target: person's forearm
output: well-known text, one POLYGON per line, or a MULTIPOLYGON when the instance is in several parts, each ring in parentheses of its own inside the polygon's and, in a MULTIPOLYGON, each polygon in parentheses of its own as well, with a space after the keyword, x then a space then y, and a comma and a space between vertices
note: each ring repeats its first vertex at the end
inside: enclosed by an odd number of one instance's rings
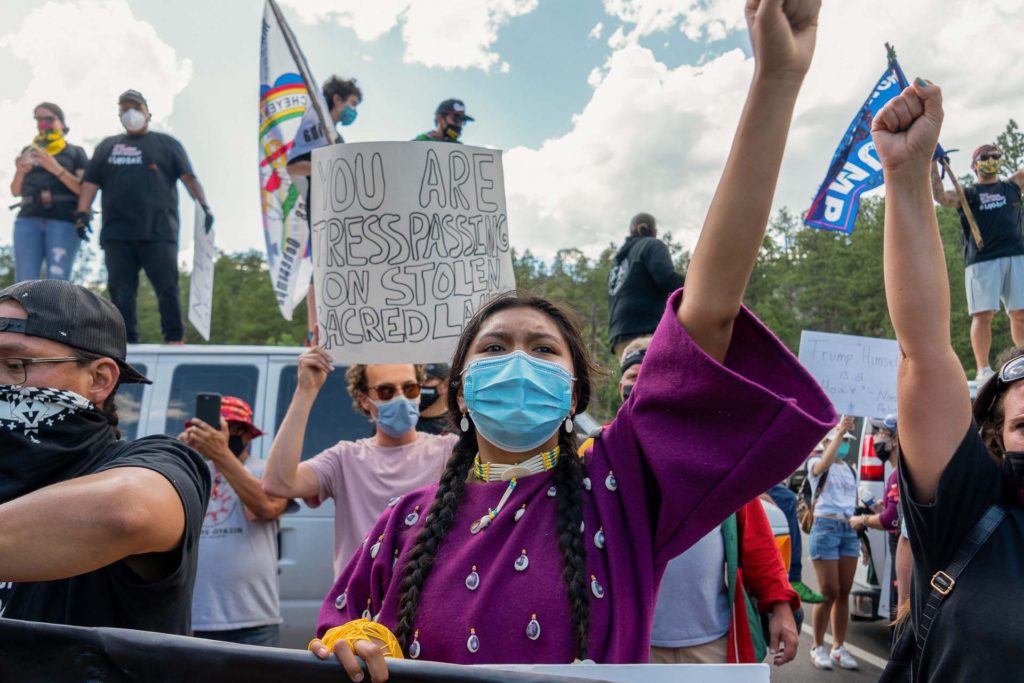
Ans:
POLYGON ((951 348, 950 327, 950 298, 946 264, 925 168, 908 168, 885 176, 887 191, 885 210, 884 252, 883 256, 885 288, 890 316, 902 353, 907 357, 947 352, 951 348))
POLYGON ((67 170, 62 167, 58 173, 54 174, 60 182, 75 194, 80 194, 81 190, 81 181, 75 174, 67 170))
POLYGON ((205 207, 208 205, 203 187, 196 176, 191 175, 182 176, 182 180, 193 199, 201 206, 205 207))
POLYGON ((718 361, 723 361, 731 338, 732 327, 764 237, 795 102, 800 88, 801 79, 767 80, 755 75, 721 179, 712 202, 687 272, 686 289, 677 318, 697 344, 718 361))
POLYGON ((286 168, 287 171, 290 176, 295 176, 302 177, 308 180, 311 175, 311 161, 303 160, 289 163, 286 168))
POLYGON ((283 498, 293 498, 304 497, 303 493, 295 491, 297 476, 304 440, 305 431, 316 394, 299 388, 295 392, 286 414, 275 436, 264 472, 262 485, 266 493, 283 498))
POLYGON ((938 162, 933 162, 931 169, 930 175, 932 192, 934 201, 941 203, 944 201, 945 192, 938 166, 938 162))
POLYGON ((96 194, 100 187, 94 183, 87 181, 83 181, 80 188, 78 205, 76 211, 79 212, 86 212, 90 211, 93 202, 96 194))
POLYGON ((16 197, 21 195, 23 182, 26 172, 19 167, 18 167, 10 186, 11 195, 16 197))
POLYGON ((235 455, 229 451, 214 461, 218 470, 227 480, 245 507, 249 510, 258 518, 265 521, 272 521, 283 513, 287 505, 287 500, 269 495, 264 491, 260 480, 253 475, 235 455))
POLYGON ((169 492, 178 506, 174 514, 164 514, 169 484, 160 474, 147 471, 140 482, 119 475, 117 469, 44 487, 0 506, 0 580, 19 582, 50 581, 86 573, 136 554, 165 551, 170 548, 160 547, 170 538, 165 529, 154 532, 154 525, 165 523, 172 526, 184 517, 175 492, 169 492), (156 487, 152 496, 140 496, 140 490, 156 487))

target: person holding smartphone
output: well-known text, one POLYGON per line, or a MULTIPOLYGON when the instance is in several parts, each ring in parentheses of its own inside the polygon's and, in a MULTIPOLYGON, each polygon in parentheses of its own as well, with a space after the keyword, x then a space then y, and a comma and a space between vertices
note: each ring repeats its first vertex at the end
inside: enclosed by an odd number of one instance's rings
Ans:
POLYGON ((40 278, 41 266, 45 265, 45 278, 68 280, 81 242, 74 225, 74 215, 88 158, 83 148, 66 142, 68 129, 63 110, 55 103, 43 102, 35 107, 33 114, 38 132, 30 145, 23 149, 16 161, 15 175, 11 183, 11 194, 20 198, 20 212, 15 220, 13 237, 16 282, 40 278))
POLYGON ((268 494, 284 498, 301 498, 314 507, 331 497, 335 502, 334 571, 338 575, 361 544, 381 513, 401 495, 438 481, 458 436, 450 434, 436 435, 416 431, 424 373, 423 366, 408 364, 372 364, 350 366, 346 376, 354 409, 376 425, 375 433, 369 438, 341 441, 306 462, 300 462, 306 427, 313 404, 333 365, 330 355, 317 345, 299 357, 298 382, 291 404, 272 445, 263 479, 263 487, 268 494))

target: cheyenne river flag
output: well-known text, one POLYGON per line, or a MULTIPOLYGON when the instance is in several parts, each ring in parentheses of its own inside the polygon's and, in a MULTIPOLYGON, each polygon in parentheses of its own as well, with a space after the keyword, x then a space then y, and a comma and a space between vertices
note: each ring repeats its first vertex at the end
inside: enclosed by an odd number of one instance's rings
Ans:
MULTIPOLYGON (((267 0, 261 30, 259 131, 259 168, 261 203, 269 271, 274 291, 281 313, 286 320, 291 320, 294 308, 305 298, 312 274, 312 264, 309 252, 309 231, 304 188, 294 184, 285 167, 295 144, 297 135, 303 127, 304 116, 311 103, 309 86, 314 83, 304 59, 274 0, 267 0)), ((322 98, 313 84, 314 97, 322 98)))
MULTIPOLYGON (((882 166, 877 156, 871 136, 871 124, 876 114, 892 99, 901 93, 909 84, 896 58, 894 49, 888 46, 888 66, 850 125, 834 155, 825 178, 804 218, 805 224, 812 227, 851 233, 854 227, 861 194, 883 184, 882 166)), ((938 145, 934 156, 937 160, 946 154, 938 145)))

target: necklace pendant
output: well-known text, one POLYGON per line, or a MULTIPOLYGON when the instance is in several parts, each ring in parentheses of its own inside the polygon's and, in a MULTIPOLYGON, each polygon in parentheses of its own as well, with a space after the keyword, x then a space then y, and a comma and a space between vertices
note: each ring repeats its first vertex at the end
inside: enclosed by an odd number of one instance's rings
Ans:
POLYGON ((594 542, 595 546, 599 549, 603 549, 605 545, 605 535, 602 527, 597 530, 594 536, 594 542))
POLYGON ((531 620, 526 627, 526 634, 529 639, 535 641, 539 639, 540 635, 540 625, 534 612, 531 616, 531 620))
POLYGON ((370 554, 372 559, 375 559, 379 553, 383 539, 383 535, 381 535, 376 543, 371 546, 370 554))
POLYGON ((595 576, 591 574, 591 589, 592 593, 596 598, 601 599, 605 596, 605 590, 597 580, 595 576))
POLYGON ((341 611, 344 610, 347 604, 347 591, 343 591, 336 599, 334 604, 337 610, 341 611))
POLYGON ((468 590, 473 591, 477 590, 480 584, 480 577, 476 570, 476 565, 473 565, 471 573, 466 577, 465 584, 468 590))
POLYGON ((608 490, 613 492, 617 490, 617 481, 612 471, 609 471, 609 473, 605 480, 605 485, 608 490))
POLYGON ((475 632, 475 628, 470 628, 470 635, 467 641, 467 648, 470 653, 475 653, 479 650, 480 646, 480 641, 478 637, 475 632))
POLYGON ((418 512, 421 506, 417 505, 413 512, 409 513, 404 520, 406 525, 407 526, 411 527, 415 525, 419 518, 418 512))
POLYGON ((408 654, 411 659, 418 659, 421 651, 421 647, 418 638, 419 630, 417 629, 414 633, 414 638, 412 643, 410 644, 408 654))
POLYGON ((517 522, 522 518, 525 513, 527 505, 523 504, 516 512, 514 516, 514 521, 517 522))
POLYGON ((470 530, 472 534, 477 534, 489 525, 492 519, 486 515, 479 519, 474 522, 471 526, 470 530))
POLYGON ((530 476, 531 472, 529 469, 521 466, 513 466, 505 470, 501 475, 501 481, 508 481, 514 479, 518 479, 530 476))
POLYGON ((515 570, 520 572, 524 571, 528 568, 529 564, 529 560, 525 549, 523 549, 520 556, 515 560, 514 565, 515 570))

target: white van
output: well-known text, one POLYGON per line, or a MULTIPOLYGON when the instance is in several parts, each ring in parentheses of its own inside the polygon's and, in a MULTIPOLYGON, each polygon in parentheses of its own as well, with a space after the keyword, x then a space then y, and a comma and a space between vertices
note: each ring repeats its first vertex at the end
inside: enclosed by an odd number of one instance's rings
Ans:
MULTIPOLYGON (((153 434, 178 435, 194 412, 197 393, 213 392, 242 398, 253 406, 255 422, 267 435, 252 442, 251 453, 265 459, 296 387, 297 357, 305 350, 298 347, 129 345, 128 361, 154 382, 150 385, 123 385, 118 392, 118 412, 126 440, 153 434)), ((304 648, 314 632, 318 612, 326 591, 333 585, 333 503, 329 501, 313 510, 300 501, 299 511, 281 517, 279 533, 279 569, 282 624, 281 645, 304 648)), ((328 378, 315 403, 305 437, 302 458, 307 459, 340 440, 361 438, 372 434, 372 427, 365 417, 354 412, 347 391, 344 367, 338 367, 328 378)))

